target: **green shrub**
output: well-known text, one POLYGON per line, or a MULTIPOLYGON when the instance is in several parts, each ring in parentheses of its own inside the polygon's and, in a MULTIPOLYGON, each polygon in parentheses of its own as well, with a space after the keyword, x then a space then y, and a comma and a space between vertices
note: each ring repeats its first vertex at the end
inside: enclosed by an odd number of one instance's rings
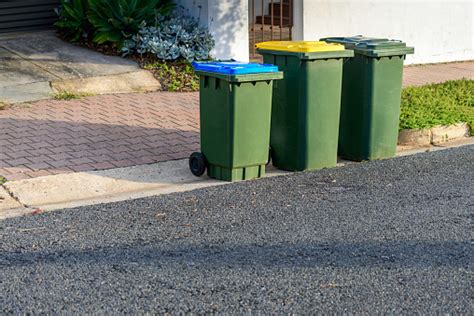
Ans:
POLYGON ((137 34, 126 40, 122 48, 122 52, 126 55, 131 53, 150 54, 161 60, 178 60, 183 58, 189 61, 200 60, 206 60, 210 58, 210 53, 215 43, 209 31, 199 24, 198 20, 188 16, 179 10, 175 10, 172 15, 165 17, 157 16, 159 22, 157 26, 143 26, 137 34))
POLYGON ((55 24, 58 28, 64 32, 65 37, 72 41, 77 41, 81 38, 87 38, 92 31, 92 27, 88 19, 89 5, 88 0, 61 0, 61 5, 59 13, 59 20, 55 24))
POLYGON ((462 122, 468 123, 473 134, 474 130, 474 80, 465 80, 448 81, 440 84, 432 84, 419 87, 410 87, 403 89, 401 105, 400 129, 409 129, 428 128, 440 125, 447 125, 462 122))
POLYGON ((118 47, 122 47, 124 40, 138 33, 141 25, 148 24, 155 24, 155 19, 157 14, 167 15, 174 6, 173 2, 169 0, 89 0, 90 9, 89 14, 89 20, 95 28, 95 32, 93 41, 99 44, 110 42, 117 44, 118 47))

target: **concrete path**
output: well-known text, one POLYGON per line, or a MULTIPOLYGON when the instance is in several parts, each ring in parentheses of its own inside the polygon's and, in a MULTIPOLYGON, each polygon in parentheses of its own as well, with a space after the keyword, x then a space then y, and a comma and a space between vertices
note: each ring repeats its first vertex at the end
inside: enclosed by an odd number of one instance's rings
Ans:
POLYGON ((127 59, 103 55, 90 50, 69 44, 57 38, 53 32, 35 32, 0 36, 0 102, 10 103, 10 104, 51 98, 51 94, 58 91, 65 91, 75 93, 90 93, 94 94, 142 91, 155 91, 159 89, 160 85, 149 72, 139 68, 137 64, 127 59))
POLYGON ((472 315, 472 218, 474 183, 474 145, 460 148, 317 171, 270 178, 118 203, 105 204, 0 221, 0 314, 113 314, 263 314, 375 314, 472 315))
POLYGON ((468 61, 464 62, 422 65, 405 67, 404 71, 403 86, 419 86, 431 83, 441 83, 449 80, 468 79, 474 80, 474 61, 468 61))

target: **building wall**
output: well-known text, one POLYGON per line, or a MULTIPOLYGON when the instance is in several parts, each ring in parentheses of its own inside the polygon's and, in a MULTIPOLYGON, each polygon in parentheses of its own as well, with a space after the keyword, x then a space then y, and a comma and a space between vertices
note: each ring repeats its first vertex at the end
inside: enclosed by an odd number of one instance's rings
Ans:
POLYGON ((54 23, 57 19, 57 15, 54 10, 59 6, 60 2, 59 0, 16 0, 14 1, 0 1, 0 33, 26 31, 46 29, 52 29, 54 23))
POLYGON ((248 0, 178 0, 177 3, 183 7, 189 14, 199 19, 204 26, 208 27, 216 42, 216 46, 212 52, 213 56, 218 59, 233 59, 241 61, 248 61, 249 57, 248 10, 248 0))
POLYGON ((345 36, 361 34, 368 36, 385 37, 404 40, 409 45, 415 47, 415 54, 407 57, 407 64, 430 63, 474 59, 474 29, 473 22, 474 0, 447 0, 441 1, 413 0, 300 0, 295 2, 295 18, 294 35, 295 39, 316 40, 322 37, 333 36, 345 36))

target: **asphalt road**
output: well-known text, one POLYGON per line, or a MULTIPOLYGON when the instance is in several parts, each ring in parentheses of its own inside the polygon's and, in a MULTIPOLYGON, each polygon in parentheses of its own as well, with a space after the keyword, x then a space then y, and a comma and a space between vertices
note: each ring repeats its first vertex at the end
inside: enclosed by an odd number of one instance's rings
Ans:
POLYGON ((0 221, 0 313, 77 313, 210 312, 310 313, 315 311, 366 313, 473 313, 472 264, 473 260, 472 225, 474 205, 474 146, 459 148, 382 161, 349 165, 345 167, 252 181, 164 196, 62 211, 0 221))

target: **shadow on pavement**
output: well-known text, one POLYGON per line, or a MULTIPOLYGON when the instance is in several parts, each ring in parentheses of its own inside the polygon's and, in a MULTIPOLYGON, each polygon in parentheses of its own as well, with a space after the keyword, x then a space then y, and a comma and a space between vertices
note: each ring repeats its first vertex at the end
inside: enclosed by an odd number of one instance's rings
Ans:
POLYGON ((272 245, 249 244, 245 245, 160 247, 156 245, 126 245, 119 247, 107 247, 88 250, 67 250, 48 252, 22 252, 18 251, 10 252, 2 252, 0 258, 0 267, 5 268, 43 264, 52 265, 100 265, 100 266, 137 264, 144 266, 165 267, 179 270, 185 267, 218 269, 222 267, 267 268, 317 267, 348 268, 355 267, 378 268, 428 268, 440 266, 446 266, 458 268, 468 268, 472 259, 473 245, 466 241, 421 241, 417 242, 407 241, 403 242, 320 243, 288 243, 272 245))

